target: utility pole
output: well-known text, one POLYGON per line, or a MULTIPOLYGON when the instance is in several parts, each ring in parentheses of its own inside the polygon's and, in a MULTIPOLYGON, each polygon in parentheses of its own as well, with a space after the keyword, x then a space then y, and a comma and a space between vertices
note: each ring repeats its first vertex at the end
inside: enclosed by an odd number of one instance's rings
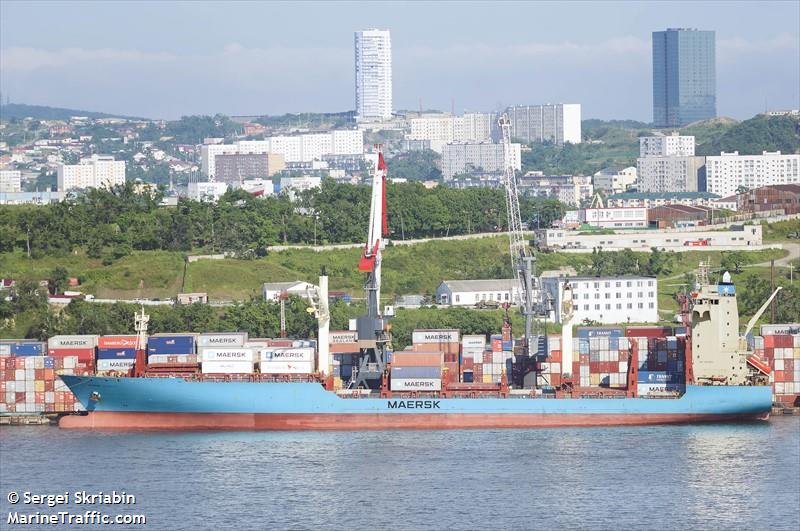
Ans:
MULTIPOLYGON (((770 276, 771 292, 775 292, 775 266, 774 259, 771 259, 771 265, 770 276)), ((772 299, 771 306, 771 322, 773 325, 776 321, 776 309, 775 298, 772 299)))

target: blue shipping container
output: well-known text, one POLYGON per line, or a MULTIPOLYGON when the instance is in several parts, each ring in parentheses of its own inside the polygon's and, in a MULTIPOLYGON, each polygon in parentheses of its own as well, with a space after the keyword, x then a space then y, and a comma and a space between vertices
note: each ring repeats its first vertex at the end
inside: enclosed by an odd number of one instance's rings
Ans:
POLYGON ((148 354, 161 354, 170 355, 195 354, 195 336, 186 335, 188 336, 152 336, 148 338, 148 354))
POLYGON ((502 341, 502 350, 505 351, 512 351, 513 349, 513 341, 502 341))
POLYGON ((134 348, 97 348, 97 359, 135 359, 136 355, 136 352, 134 348))
POLYGON ((44 368, 51 368, 49 369, 55 368, 55 358, 51 357, 48 356, 44 358, 44 368))
POLYGON ((440 378, 442 371, 440 367, 422 367, 405 366, 401 367, 392 367, 391 372, 391 378, 420 378, 425 379, 434 378, 440 378))
POLYGON ((341 365, 339 368, 340 374, 342 379, 350 379, 352 376, 353 366, 351 365, 341 365))
POLYGON ((463 382, 466 383, 473 383, 474 381, 474 376, 473 372, 469 371, 465 371, 463 374, 463 382))
POLYGON ((39 356, 44 355, 45 348, 45 344, 40 342, 22 342, 11 344, 10 351, 13 356, 39 356))

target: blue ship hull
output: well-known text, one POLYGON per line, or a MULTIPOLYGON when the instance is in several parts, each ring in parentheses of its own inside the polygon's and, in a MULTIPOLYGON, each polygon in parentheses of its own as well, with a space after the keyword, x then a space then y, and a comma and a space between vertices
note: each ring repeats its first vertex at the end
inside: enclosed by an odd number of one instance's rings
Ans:
POLYGON ((502 428, 519 428, 557 426, 586 426, 631 425, 766 419, 771 409, 771 389, 767 386, 687 386, 685 394, 678 398, 599 398, 595 399, 499 398, 418 398, 414 399, 342 398, 315 383, 195 382, 177 378, 120 378, 69 376, 63 375, 62 379, 88 411, 88 415, 63 417, 60 425, 66 428, 115 429, 204 429, 295 430, 502 428))

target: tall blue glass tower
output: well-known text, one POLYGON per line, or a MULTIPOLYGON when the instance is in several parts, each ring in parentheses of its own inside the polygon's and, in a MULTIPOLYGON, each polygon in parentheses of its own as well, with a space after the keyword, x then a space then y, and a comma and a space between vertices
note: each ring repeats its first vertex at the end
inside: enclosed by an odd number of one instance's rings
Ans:
POLYGON ((653 115, 654 125, 662 127, 681 127, 692 122, 716 117, 715 31, 678 28, 652 33, 653 73, 653 115))

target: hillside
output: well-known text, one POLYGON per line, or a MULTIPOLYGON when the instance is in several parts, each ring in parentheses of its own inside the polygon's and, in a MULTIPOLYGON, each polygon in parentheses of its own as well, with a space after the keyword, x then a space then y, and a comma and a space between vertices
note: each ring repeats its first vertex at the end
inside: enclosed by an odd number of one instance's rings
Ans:
POLYGON ((83 116, 91 118, 112 118, 143 119, 117 114, 111 114, 107 113, 45 106, 12 103, 0 105, 0 120, 22 119, 27 117, 39 120, 67 120, 73 116, 83 116))

